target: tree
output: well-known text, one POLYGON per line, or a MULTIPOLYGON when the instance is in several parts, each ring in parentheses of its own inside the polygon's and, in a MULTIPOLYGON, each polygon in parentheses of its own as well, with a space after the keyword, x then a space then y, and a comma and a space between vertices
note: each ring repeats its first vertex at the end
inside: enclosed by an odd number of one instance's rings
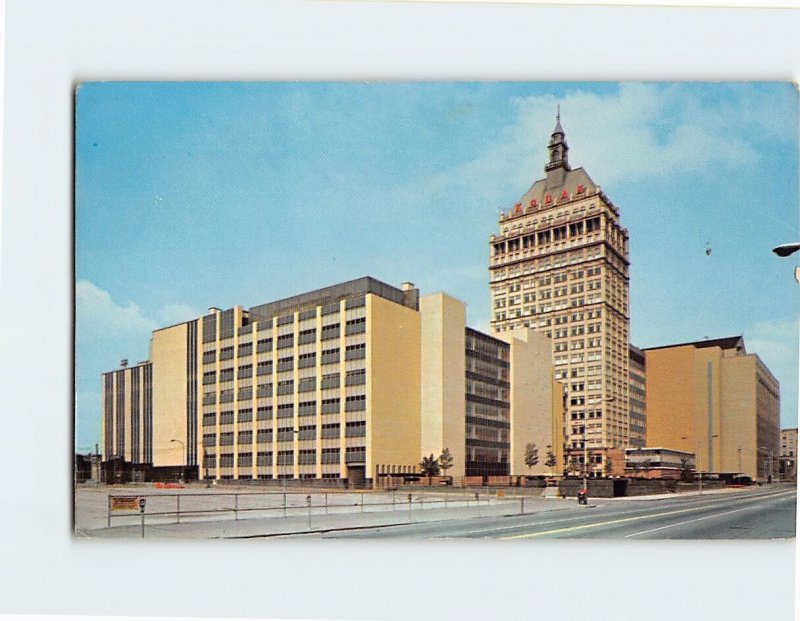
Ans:
POLYGON ((525 464, 529 467, 529 471, 534 466, 538 464, 539 458, 538 449, 535 443, 527 443, 525 451, 525 464))
POLYGON ((551 477, 552 475, 552 470, 557 464, 557 458, 555 454, 552 450, 548 450, 547 455, 547 459, 545 465, 551 469, 551 477))
POLYGON ((604 472, 606 476, 611 476, 613 470, 614 464, 613 460, 611 456, 606 456, 605 461, 604 468, 604 472))
POLYGON ((439 475, 440 467, 437 458, 436 459, 432 453, 429 457, 423 456, 422 460, 419 465, 423 474, 421 475, 430 477, 439 475))
POLYGON ((444 448, 441 455, 438 459, 438 464, 439 468, 443 471, 446 477, 447 470, 453 466, 454 460, 449 448, 444 448))

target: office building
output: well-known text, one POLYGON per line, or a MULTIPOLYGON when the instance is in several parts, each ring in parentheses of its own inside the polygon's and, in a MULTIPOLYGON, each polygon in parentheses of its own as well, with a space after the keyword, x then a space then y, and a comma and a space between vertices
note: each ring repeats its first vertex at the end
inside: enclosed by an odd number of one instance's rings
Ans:
MULTIPOLYGON (((564 429, 565 449, 568 459, 582 463, 585 445, 600 458, 607 450, 627 447, 631 438, 629 399, 629 288, 628 231, 621 226, 619 211, 583 168, 571 169, 568 158, 568 148, 563 128, 558 118, 548 146, 549 160, 545 167, 545 177, 536 181, 510 210, 500 211, 499 232, 490 237, 490 280, 493 334, 500 335, 512 330, 530 328, 551 338, 555 379, 563 383, 566 401, 564 429)), ((602 470, 602 464, 595 464, 594 470, 602 470)))
POLYGON ((778 472, 780 391, 779 383, 756 354, 748 354, 741 335, 645 349, 647 372, 647 445, 665 447, 696 454, 698 472, 730 476, 742 474, 761 481, 771 480, 778 472))
POLYGON ((357 485, 383 475, 416 473, 422 456, 449 448, 455 460, 449 474, 525 474, 524 443, 558 447, 559 407, 554 410, 552 373, 545 338, 522 330, 497 339, 465 327, 466 305, 442 293, 422 297, 409 282, 398 289, 367 277, 250 308, 212 309, 201 318, 154 331, 149 359, 135 377, 127 367, 104 375, 104 431, 106 460, 130 462, 151 477, 183 468, 187 477, 215 479, 333 479, 357 485), (526 365, 523 381, 515 382, 519 365, 526 365), (139 444, 127 440, 135 426, 139 444), (136 384, 136 408, 132 392, 124 387, 136 384))
POLYGON ((646 444, 646 364, 644 352, 633 345, 629 346, 629 371, 630 375, 629 386, 629 438, 628 445, 632 448, 643 448, 646 444))
POLYGON ((789 481, 797 481, 797 459, 798 437, 798 428, 781 429, 780 460, 780 467, 781 479, 789 481))

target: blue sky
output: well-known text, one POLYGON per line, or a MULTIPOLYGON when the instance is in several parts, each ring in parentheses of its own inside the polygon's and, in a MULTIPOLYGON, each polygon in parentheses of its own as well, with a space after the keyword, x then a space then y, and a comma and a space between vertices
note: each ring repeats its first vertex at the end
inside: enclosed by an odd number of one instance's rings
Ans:
POLYGON ((470 325, 489 330, 488 237, 496 230, 498 209, 511 207, 543 172, 556 107, 559 103, 573 167, 583 166, 621 211, 622 224, 631 232, 631 338, 640 347, 743 334, 748 351, 758 353, 782 383, 782 427, 797 426, 798 285, 792 277, 797 258, 779 259, 769 251, 774 245, 798 239, 798 97, 793 85, 781 83, 442 83, 88 83, 78 90, 76 130, 76 332, 77 448, 88 450, 100 437, 100 373, 117 367, 119 359, 146 360, 152 329, 200 316, 208 307, 250 306, 368 274, 395 285, 410 279, 425 293, 443 290, 467 302, 470 325))

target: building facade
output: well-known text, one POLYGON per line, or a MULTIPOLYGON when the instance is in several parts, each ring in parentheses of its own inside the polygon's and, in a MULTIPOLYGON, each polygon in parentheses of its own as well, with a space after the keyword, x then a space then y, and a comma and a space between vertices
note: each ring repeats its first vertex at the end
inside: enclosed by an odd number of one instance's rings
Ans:
POLYGON ((567 458, 582 459, 585 445, 599 456, 609 449, 627 447, 631 438, 629 396, 629 235, 620 223, 619 211, 583 168, 571 169, 565 133, 558 118, 548 146, 549 160, 545 167, 545 178, 536 181, 511 210, 500 212, 499 232, 490 237, 490 280, 493 334, 501 335, 510 330, 530 328, 551 338, 554 378, 564 384, 566 405, 563 433, 567 458))
POLYGON ((103 374, 106 454, 144 464, 153 471, 182 467, 205 479, 345 479, 356 486, 381 475, 415 473, 422 455, 450 450, 455 460, 450 474, 512 472, 519 467, 517 429, 529 440, 556 446, 553 436, 552 372, 544 343, 520 333, 508 342, 467 329, 465 304, 441 293, 423 297, 409 282, 398 289, 367 277, 250 308, 212 309, 203 317, 153 332, 150 361, 140 364, 148 373, 125 369, 103 374), (538 379, 513 387, 514 360, 536 366, 538 379), (135 419, 145 437, 150 453, 124 435, 135 419), (488 356, 478 341, 495 343, 495 357, 488 356), (132 393, 123 388, 132 382, 139 387, 135 408, 132 393), (151 404, 147 416, 142 402, 151 404))
POLYGON ((629 384, 629 447, 636 448, 643 448, 646 444, 646 364, 644 352, 634 345, 630 345, 629 350, 630 377, 629 384))
POLYGON ((780 400, 780 385, 757 355, 747 353, 742 336, 731 337, 645 349, 647 369, 647 444, 695 453, 698 472, 731 475, 741 474, 763 482, 777 477, 780 434, 779 422, 780 400))
POLYGON ((782 480, 793 481, 797 481, 797 460, 798 438, 798 428, 781 429, 780 460, 780 472, 782 480))

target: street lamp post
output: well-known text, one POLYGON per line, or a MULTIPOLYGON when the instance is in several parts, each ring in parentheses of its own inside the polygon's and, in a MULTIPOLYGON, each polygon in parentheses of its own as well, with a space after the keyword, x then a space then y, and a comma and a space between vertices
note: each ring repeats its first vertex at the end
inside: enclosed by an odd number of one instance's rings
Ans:
MULTIPOLYGON (((703 439, 701 438, 695 442, 695 451, 696 469, 698 477, 698 493, 702 495, 702 472, 699 461, 700 455, 700 449, 703 443, 703 439)), ((719 437, 719 434, 712 434, 710 438, 715 438, 719 437)), ((681 439, 689 439, 689 436, 681 436, 681 439)))
POLYGON ((768 449, 767 447, 758 447, 760 452, 762 452, 768 456, 768 467, 767 482, 772 484, 773 473, 774 475, 773 453, 772 449, 768 449))
MULTIPOLYGON (((181 450, 185 452, 185 444, 183 441, 176 439, 172 439, 171 438, 170 443, 179 443, 181 446, 181 450)), ((184 480, 184 473, 182 472, 180 477, 180 481, 183 482, 184 480)), ((183 460, 184 462, 185 460, 185 454, 183 460)))

